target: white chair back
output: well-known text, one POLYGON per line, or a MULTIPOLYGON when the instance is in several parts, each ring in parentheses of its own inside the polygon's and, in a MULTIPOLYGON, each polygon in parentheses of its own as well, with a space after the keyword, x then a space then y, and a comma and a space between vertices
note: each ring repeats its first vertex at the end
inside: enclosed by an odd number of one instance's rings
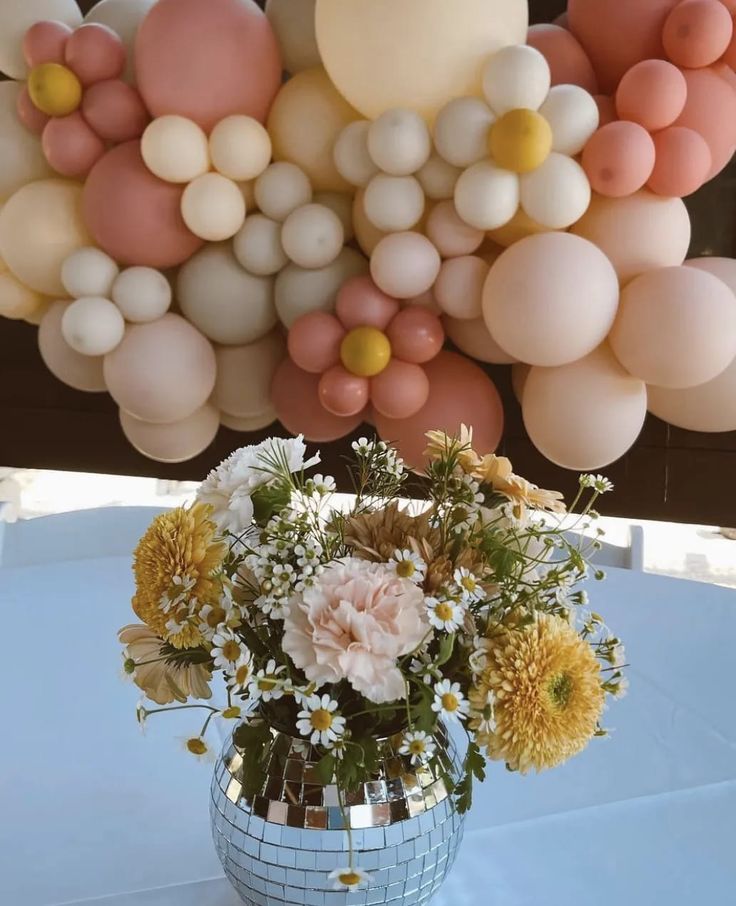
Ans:
MULTIPOLYGON (((628 529, 628 545, 619 545, 603 541, 601 549, 592 556, 591 560, 594 565, 601 567, 614 567, 639 571, 644 571, 644 537, 643 528, 638 525, 630 525, 628 529)), ((581 536, 573 532, 569 532, 565 534, 571 543, 578 544, 581 536)))

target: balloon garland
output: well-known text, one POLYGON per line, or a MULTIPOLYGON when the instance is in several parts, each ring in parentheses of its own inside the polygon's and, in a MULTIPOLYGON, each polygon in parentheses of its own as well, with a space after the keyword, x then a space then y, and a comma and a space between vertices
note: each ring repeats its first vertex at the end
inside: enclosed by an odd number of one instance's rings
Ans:
POLYGON ((528 27, 527 0, 364 0, 268 0, 265 13, 251 0, 100 0, 84 21, 74 0, 5 0, 0 11, 0 70, 14 81, 0 83, 0 315, 37 324, 41 357, 55 377, 80 391, 109 392, 120 408, 121 428, 135 449, 162 462, 181 462, 205 450, 220 426, 256 431, 276 421, 318 443, 339 439, 367 420, 414 465, 421 464, 424 430, 474 424, 476 449, 494 450, 504 430, 502 403, 488 374, 471 360, 510 366, 528 434, 541 453, 561 466, 588 472, 622 456, 636 440, 648 411, 681 428, 715 432, 736 430, 736 260, 712 258, 686 261, 692 228, 683 200, 724 169, 736 149, 735 0, 572 0, 558 23, 528 27))

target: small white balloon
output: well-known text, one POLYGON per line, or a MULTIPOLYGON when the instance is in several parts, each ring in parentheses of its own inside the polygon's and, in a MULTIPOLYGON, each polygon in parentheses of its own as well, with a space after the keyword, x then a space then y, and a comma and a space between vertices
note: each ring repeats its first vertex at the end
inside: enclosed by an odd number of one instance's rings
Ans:
POLYGON ((117 306, 108 299, 97 297, 79 298, 69 306, 64 313, 61 324, 62 335, 70 347, 80 354, 88 356, 102 356, 113 351, 122 341, 125 331, 125 321, 117 306))
POLYGON ((425 197, 421 185, 415 177, 411 176, 396 177, 381 173, 373 178, 366 188, 363 203, 366 216, 376 228, 384 232, 396 232, 409 230, 416 225, 424 213, 425 197))
POLYGON ((486 160, 472 166, 461 175, 456 185, 454 199, 458 215, 469 225, 479 230, 491 230, 499 228, 509 222, 517 212, 520 200, 520 183, 517 174, 497 167, 486 160))
POLYGON ((146 129, 141 140, 141 153, 148 169, 162 180, 174 183, 188 183, 210 170, 210 156, 207 136, 200 126, 191 120, 177 115, 166 115, 153 120, 146 129))
POLYGON ((66 258, 62 266, 61 276, 62 284, 69 295, 74 298, 89 297, 109 297, 114 283, 119 273, 119 268, 116 262, 102 250, 95 247, 86 247, 76 251, 66 258))
POLYGON ((342 285, 352 277, 368 273, 368 262, 362 254, 351 248, 345 246, 334 261, 326 267, 318 269, 304 269, 295 264, 289 264, 277 275, 275 287, 275 302, 278 316, 285 327, 290 328, 299 316, 312 311, 334 311, 337 295, 342 285))
POLYGON ((484 68, 483 77, 483 91, 489 105, 496 115, 500 116, 513 109, 521 108, 537 111, 545 100, 549 92, 551 83, 551 73, 546 60, 540 52, 528 45, 511 45, 503 48, 493 55, 484 68))
POLYGON ((189 184, 183 194, 181 202, 181 212, 186 225, 196 236, 211 242, 222 241, 233 237, 242 227, 246 216, 246 204, 245 199, 237 184, 218 173, 208 173, 199 177, 189 184))
POLYGON ((308 204, 297 209, 289 215, 282 227, 281 240, 284 251, 295 264, 305 268, 322 268, 333 262, 343 247, 344 232, 341 220, 329 207, 317 204, 308 204))
POLYGON ((247 217, 243 226, 233 239, 233 250, 236 258, 245 270, 256 276, 269 276, 277 273, 287 264, 289 259, 283 248, 281 241, 282 224, 261 214, 255 214, 247 217))
POLYGON ((328 207, 338 216, 343 226, 345 243, 351 241, 355 236, 352 211, 354 198, 352 194, 340 192, 320 192, 315 194, 313 199, 315 203, 328 207))
POLYGON ((148 267, 136 266, 124 270, 115 281, 112 288, 112 299, 127 321, 141 323, 155 320, 163 316, 168 310, 172 301, 172 291, 168 280, 160 271, 148 267))
POLYGON ((308 177, 297 165, 284 161, 271 164, 257 179, 255 185, 256 204, 261 212, 272 219, 282 222, 297 208, 312 201, 312 188, 308 177))
POLYGON ((265 171, 271 160, 272 149, 270 137, 263 125, 253 118, 245 115, 232 115, 222 120, 214 127, 209 140, 209 148, 213 166, 221 174, 237 182, 245 182, 256 178, 265 171))
POLYGON ((434 141, 438 152, 445 161, 458 168, 466 168, 487 157, 489 152, 489 134, 496 117, 483 100, 471 97, 453 99, 440 111, 434 125, 434 141))
POLYGON ((334 163, 341 176, 351 184, 360 187, 366 186, 379 169, 372 159, 368 149, 368 135, 371 123, 365 120, 361 120, 349 124, 342 130, 335 143, 333 154, 334 163))
POLYGON ((552 130, 553 137, 552 150, 573 157, 581 152, 598 127, 600 118, 598 105, 590 94, 579 86, 566 84, 552 87, 547 98, 538 111, 548 122, 552 130))
POLYGON ((378 287, 385 293, 398 299, 407 299, 422 295, 434 285, 441 267, 441 257, 435 246, 422 234, 414 232, 402 232, 388 235, 379 242, 372 255, 370 266, 372 278, 378 287))
POLYGON ((373 161, 383 172, 396 176, 411 175, 420 169, 429 159, 432 148, 431 138, 424 119, 417 113, 411 110, 396 108, 385 112, 371 124, 368 133, 368 150, 373 161))
POLYGON ((578 221, 588 209, 591 199, 591 189, 586 173, 576 161, 565 155, 553 152, 539 168, 521 177, 521 204, 526 214, 536 222, 550 229, 565 229, 578 221))
POLYGON ((461 173, 461 169, 452 165, 436 154, 431 156, 425 165, 417 172, 416 176, 427 198, 438 201, 451 199, 454 194, 455 185, 461 173))

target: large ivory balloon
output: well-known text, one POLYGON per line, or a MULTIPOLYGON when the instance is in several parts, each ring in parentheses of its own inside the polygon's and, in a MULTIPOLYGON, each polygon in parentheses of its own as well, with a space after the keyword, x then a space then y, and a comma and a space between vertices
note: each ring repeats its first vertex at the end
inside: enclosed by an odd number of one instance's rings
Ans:
POLYGON ((515 363, 517 360, 502 349, 491 335, 482 317, 470 320, 457 318, 445 315, 442 319, 447 336, 457 348, 471 358, 487 363, 502 365, 515 363))
POLYGON ((197 456, 207 448, 215 438, 220 424, 219 412, 212 405, 206 404, 184 419, 171 423, 151 423, 143 421, 122 410, 119 415, 122 429, 127 439, 138 452, 152 460, 172 464, 184 462, 197 456))
POLYGON ((679 390, 652 386, 648 387, 648 407, 650 412, 672 425, 689 430, 712 433, 736 431, 736 357, 731 364, 714 379, 694 387, 679 390))
POLYGON ((124 78, 129 82, 135 82, 135 71, 134 44, 139 26, 157 0, 100 0, 85 17, 85 22, 90 22, 106 25, 118 34, 126 47, 127 55, 127 64, 124 78))
POLYGON ((281 52, 284 69, 292 75, 321 64, 316 37, 315 8, 317 0, 267 0, 265 12, 277 36, 281 52))
POLYGON ((8 271, 0 271, 0 316, 13 320, 24 319, 34 319, 39 313, 43 313, 46 301, 42 295, 29 288, 8 271))
POLYGON ((301 72, 285 83, 274 100, 268 120, 268 131, 272 141, 274 159, 289 161, 298 165, 309 177, 315 191, 347 191, 351 186, 339 173, 333 158, 333 149, 338 136, 347 125, 359 118, 358 112, 346 102, 334 86, 323 68, 318 67, 301 72))
POLYGON ((216 362, 214 350, 206 338, 191 324, 178 315, 168 313, 156 321, 129 325, 122 343, 111 353, 104 357, 104 375, 110 394, 120 407, 138 419, 156 423, 169 423, 187 418, 206 403, 214 388, 216 377, 216 362))
POLYGON ((77 183, 60 179, 48 179, 30 183, 19 190, 6 202, 0 213, 0 255, 8 267, 21 282, 40 293, 51 296, 63 297, 65 293, 61 278, 62 266, 66 258, 78 249, 93 244, 81 217, 82 187, 77 183))
POLYGON ((681 265, 686 257, 691 237, 691 224, 687 209, 681 199, 661 197, 645 189, 627 198, 608 198, 594 194, 589 208, 578 223, 572 227, 572 232, 591 241, 603 251, 612 263, 622 285, 646 271, 662 267, 681 265))
POLYGON ((552 368, 532 367, 524 384, 522 404, 524 423, 532 442, 544 456, 562 467, 579 471, 587 471, 602 468, 618 459, 633 445, 643 426, 646 415, 647 393, 645 384, 627 373, 604 344, 585 358, 569 364, 552 368))
POLYGON ((38 341, 41 356, 47 368, 61 382, 76 389, 88 392, 101 392, 107 390, 103 372, 103 358, 86 356, 74 351, 64 339, 61 329, 62 320, 69 304, 61 300, 52 304, 43 317, 39 326, 38 341))
POLYGON ((416 110, 431 121, 443 105, 455 97, 478 94, 481 87, 481 69, 489 55, 505 45, 524 43, 528 22, 527 0, 464 0, 460 3, 449 3, 444 0, 317 0, 316 15, 317 41, 323 62, 331 78, 343 96, 366 117, 373 119, 394 106, 416 110))
POLYGON ((492 266, 483 289, 483 314, 489 330, 503 349, 518 360, 534 365, 554 366, 576 361, 591 352, 605 339, 615 319, 618 303, 619 289, 615 271, 606 256, 592 243, 567 233, 546 233, 528 237, 508 248, 492 266))
POLYGON ((3 0, 0 4, 0 71, 14 79, 23 79, 28 71, 23 52, 23 38, 26 31, 37 22, 45 20, 56 20, 74 28, 82 23, 82 15, 75 0, 3 0))
POLYGON ((0 83, 0 162, 0 204, 20 188, 30 182, 51 176, 52 172, 43 154, 41 143, 38 138, 25 128, 17 116, 16 107, 21 88, 18 83, 8 81, 0 83))
POLYGON ((258 417, 270 407, 270 388, 276 370, 286 355, 286 344, 280 330, 275 330, 253 343, 240 346, 220 347, 216 349, 217 367, 217 379, 212 401, 221 411, 238 418, 258 417))
POLYGON ((273 278, 255 276, 244 270, 237 261, 229 244, 209 244, 183 265, 177 278, 177 296, 183 314, 211 340, 226 345, 239 345, 253 342, 268 333, 278 323, 274 302, 273 278))
POLYGON ((288 328, 302 315, 315 310, 334 311, 339 288, 350 278, 367 273, 369 268, 367 260, 356 250, 346 247, 331 264, 319 269, 305 269, 292 263, 286 266, 277 276, 275 287, 275 305, 281 322, 288 328))

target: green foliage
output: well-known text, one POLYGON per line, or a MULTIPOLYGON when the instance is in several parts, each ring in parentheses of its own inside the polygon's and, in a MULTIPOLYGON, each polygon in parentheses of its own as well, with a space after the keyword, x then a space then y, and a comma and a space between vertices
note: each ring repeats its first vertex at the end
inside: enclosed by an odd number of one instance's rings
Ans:
POLYGON ((264 721, 259 720, 249 723, 242 723, 235 731, 233 735, 233 743, 243 755, 243 791, 246 799, 252 799, 262 788, 265 778, 264 751, 271 739, 271 734, 268 724, 264 721))
POLYGON ((455 789, 456 805, 459 814, 463 814, 471 808, 473 796, 473 786, 474 778, 483 783, 486 775, 486 763, 484 757, 476 743, 470 742, 463 766, 464 774, 455 789))

